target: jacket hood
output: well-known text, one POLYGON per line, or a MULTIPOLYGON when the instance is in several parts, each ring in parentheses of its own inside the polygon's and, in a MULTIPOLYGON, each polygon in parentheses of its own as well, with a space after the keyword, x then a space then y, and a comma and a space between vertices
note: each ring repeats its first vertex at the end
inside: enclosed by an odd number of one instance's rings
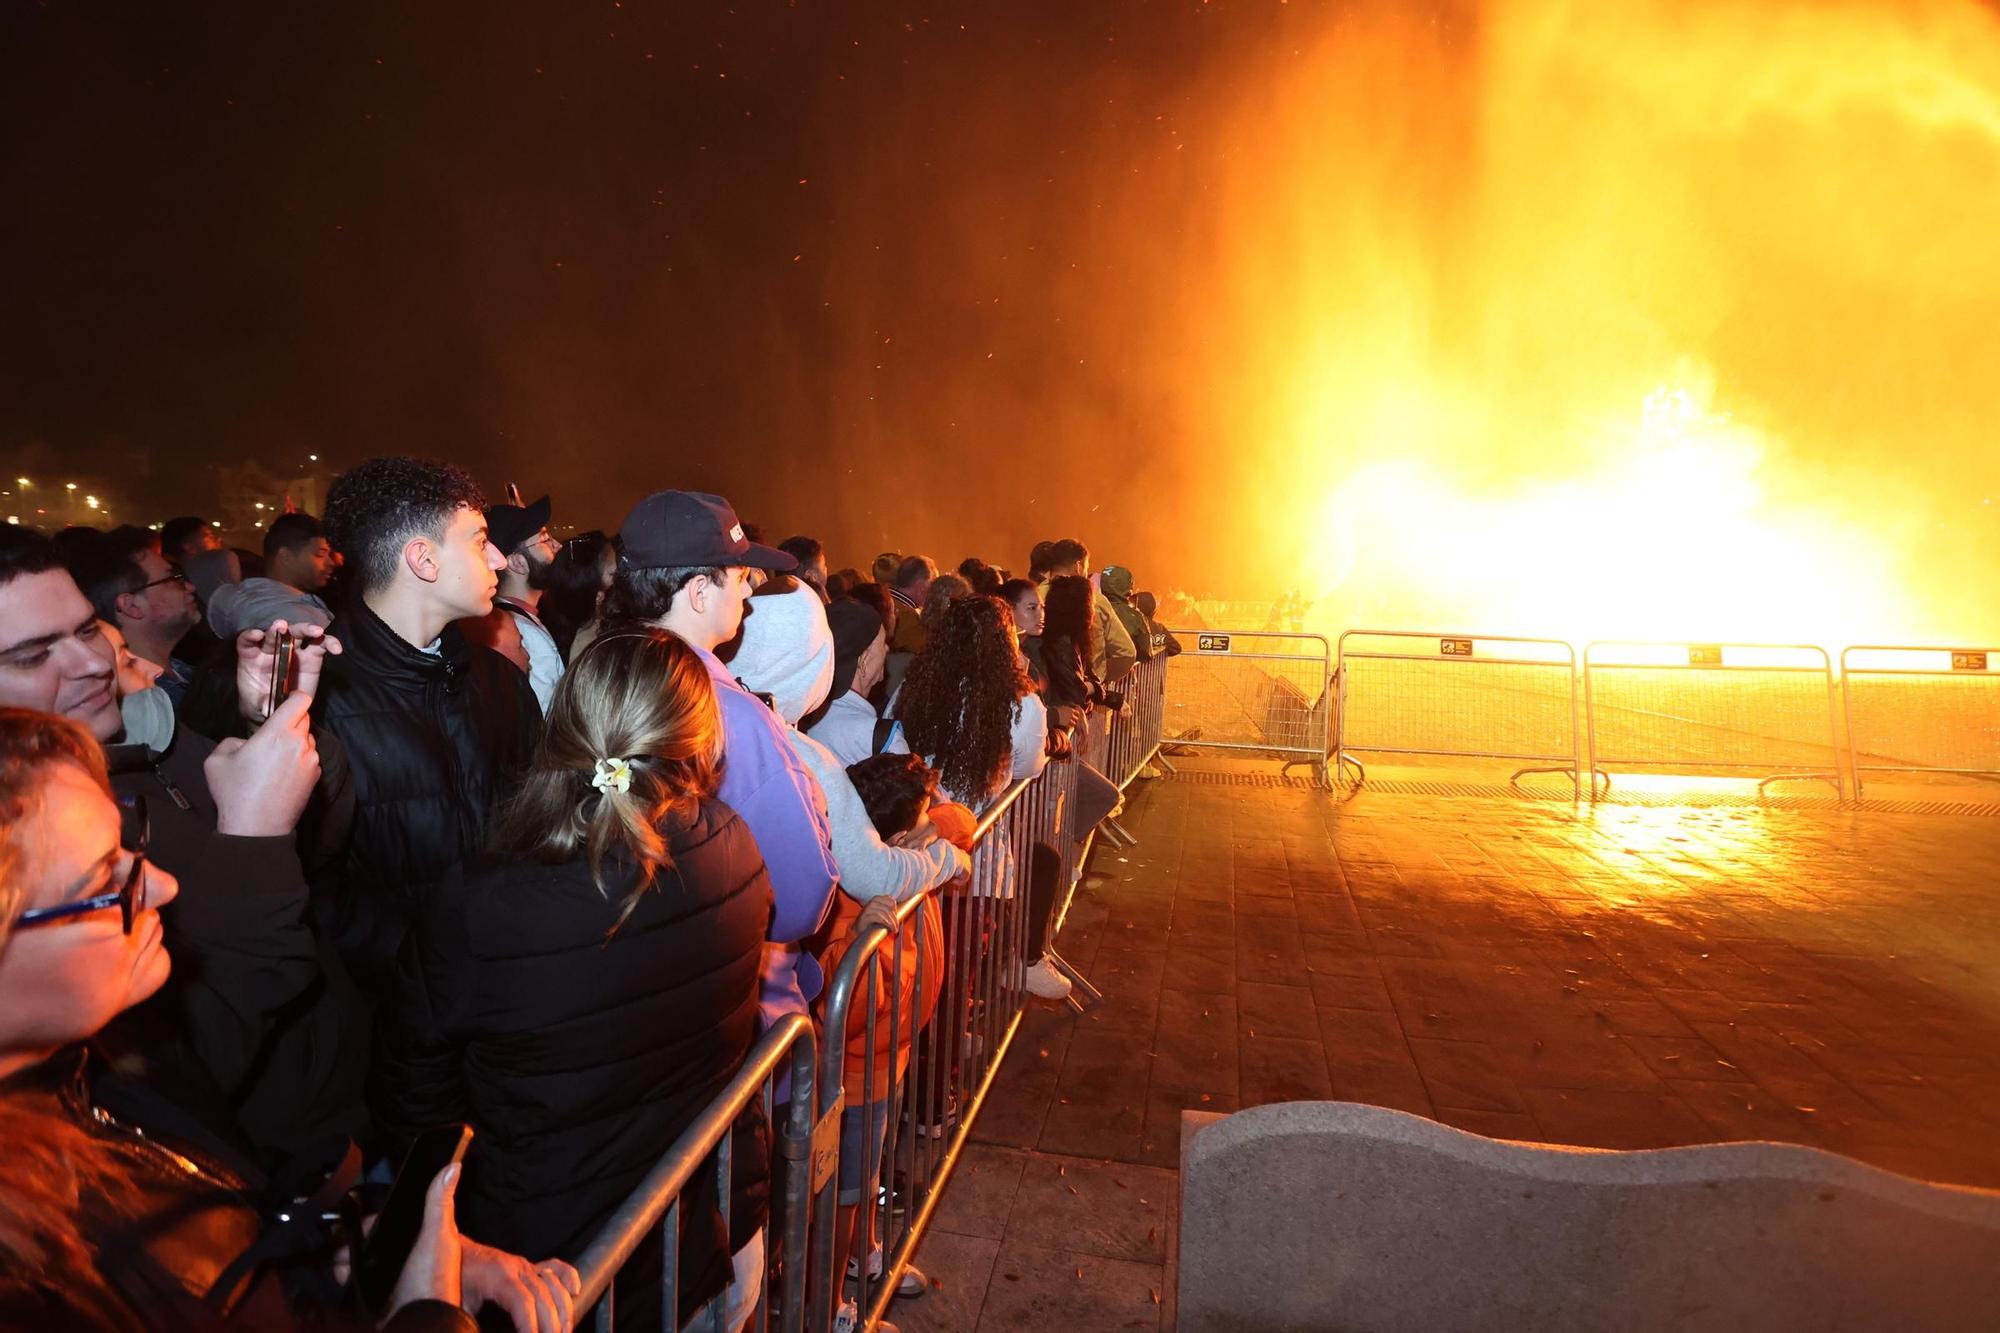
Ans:
POLYGON ((248 628, 267 628, 274 620, 283 619, 293 626, 305 623, 326 626, 334 618, 324 604, 293 587, 271 579, 259 577, 218 585, 206 602, 209 625, 220 639, 229 640, 248 628))
POLYGON ((801 582, 789 592, 751 598, 740 644, 728 668, 752 691, 771 695, 777 713, 793 726, 828 699, 834 671, 834 641, 823 603, 814 588, 801 582))
POLYGON ((1133 591, 1134 577, 1129 568, 1115 565, 1108 565, 1102 570, 1098 589, 1107 597, 1117 600, 1123 600, 1129 597, 1133 591))

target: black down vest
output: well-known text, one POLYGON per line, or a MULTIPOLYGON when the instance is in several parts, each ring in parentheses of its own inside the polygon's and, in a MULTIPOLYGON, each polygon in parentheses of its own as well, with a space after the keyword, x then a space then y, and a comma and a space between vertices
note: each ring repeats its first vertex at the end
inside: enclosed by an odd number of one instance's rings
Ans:
POLYGON ((407 926, 442 875, 483 846, 493 805, 512 792, 541 735, 541 713, 525 675, 496 652, 469 644, 455 624, 445 628, 436 653, 426 653, 405 642, 356 596, 330 628, 345 650, 329 660, 314 707, 318 728, 337 737, 349 770, 346 799, 328 814, 328 829, 312 842, 325 849, 311 870, 315 914, 360 986, 378 996, 389 977, 407 926))

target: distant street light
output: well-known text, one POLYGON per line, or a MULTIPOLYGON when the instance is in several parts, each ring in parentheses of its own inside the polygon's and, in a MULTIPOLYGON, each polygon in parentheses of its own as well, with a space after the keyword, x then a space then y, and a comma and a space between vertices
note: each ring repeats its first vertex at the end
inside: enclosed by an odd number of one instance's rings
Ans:
POLYGON ((66 484, 66 489, 71 492, 77 491, 78 487, 76 483, 72 482, 66 484))

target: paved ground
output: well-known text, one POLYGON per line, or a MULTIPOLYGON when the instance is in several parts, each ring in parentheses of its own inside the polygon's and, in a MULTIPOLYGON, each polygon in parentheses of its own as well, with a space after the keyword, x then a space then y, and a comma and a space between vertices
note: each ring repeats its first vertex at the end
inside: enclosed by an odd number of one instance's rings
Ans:
POLYGON ((1331 1097, 1397 1107, 1491 1136, 1621 1149, 1760 1137, 1815 1145, 1914 1176, 2000 1188, 2000 817, 1803 809, 1655 807, 1367 792, 1342 801, 1305 789, 1201 764, 1134 792, 1128 824, 1142 844, 1128 853, 1101 851, 1059 945, 1110 997, 1089 1017, 1037 1004, 1025 1021, 920 1261, 943 1286, 892 1314, 905 1330, 1172 1328, 1172 1234, 1180 1110, 1228 1111, 1277 1100, 1331 1097))

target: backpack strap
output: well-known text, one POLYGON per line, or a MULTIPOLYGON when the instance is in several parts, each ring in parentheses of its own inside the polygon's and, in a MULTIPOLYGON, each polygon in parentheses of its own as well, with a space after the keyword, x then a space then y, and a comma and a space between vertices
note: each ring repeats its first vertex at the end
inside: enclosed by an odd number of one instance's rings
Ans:
POLYGON ((896 718, 883 718, 874 723, 871 754, 882 754, 899 724, 896 718))

